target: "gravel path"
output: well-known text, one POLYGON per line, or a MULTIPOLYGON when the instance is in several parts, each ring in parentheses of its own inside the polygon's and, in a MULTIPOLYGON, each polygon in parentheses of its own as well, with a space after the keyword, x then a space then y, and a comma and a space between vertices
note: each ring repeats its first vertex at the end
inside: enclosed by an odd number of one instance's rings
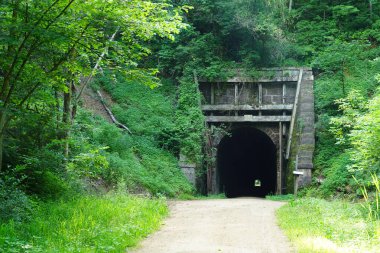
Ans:
POLYGON ((240 198, 236 199, 208 200, 186 201, 178 201, 170 203, 170 215, 161 229, 161 230, 147 238, 140 246, 135 249, 134 253, 228 253, 287 253, 293 251, 287 239, 282 233, 276 224, 275 210, 280 207, 284 203, 255 198, 240 198))

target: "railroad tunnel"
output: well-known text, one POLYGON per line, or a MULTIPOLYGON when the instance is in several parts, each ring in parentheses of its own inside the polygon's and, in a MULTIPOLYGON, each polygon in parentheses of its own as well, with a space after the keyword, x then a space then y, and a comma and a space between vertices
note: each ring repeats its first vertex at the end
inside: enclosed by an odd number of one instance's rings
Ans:
POLYGON ((268 135, 261 131, 252 127, 237 128, 229 135, 225 136, 221 141, 218 147, 217 156, 217 166, 219 177, 219 186, 220 190, 225 192, 226 196, 230 198, 235 197, 248 196, 263 197, 271 193, 275 194, 276 188, 277 161, 276 146, 268 135))

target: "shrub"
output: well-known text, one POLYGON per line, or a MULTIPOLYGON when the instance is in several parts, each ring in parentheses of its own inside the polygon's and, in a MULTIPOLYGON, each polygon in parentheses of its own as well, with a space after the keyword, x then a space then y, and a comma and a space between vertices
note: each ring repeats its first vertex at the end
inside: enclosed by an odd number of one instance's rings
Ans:
POLYGON ((350 163, 350 157, 348 153, 344 152, 338 156, 333 158, 329 168, 325 169, 324 173, 325 179, 322 184, 320 188, 321 193, 324 197, 328 197, 337 193, 338 192, 347 192, 346 186, 347 186, 350 180, 351 176, 349 172, 347 167, 350 163))
POLYGON ((18 188, 21 181, 13 177, 5 177, 2 175, 5 178, 0 178, 0 221, 5 221, 12 220, 16 222, 20 222, 29 219, 31 212, 33 208, 33 203, 25 193, 18 188))

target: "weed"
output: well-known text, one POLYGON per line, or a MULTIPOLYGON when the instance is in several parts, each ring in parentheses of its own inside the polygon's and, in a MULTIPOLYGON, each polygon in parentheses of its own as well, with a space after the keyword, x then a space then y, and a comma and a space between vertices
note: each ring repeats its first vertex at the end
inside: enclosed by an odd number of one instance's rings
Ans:
POLYGON ((372 181, 369 184, 370 187, 373 188, 373 193, 368 191, 366 186, 365 185, 361 185, 355 177, 353 177, 357 184, 360 185, 360 190, 362 194, 364 199, 364 203, 361 204, 362 207, 367 216, 370 221, 375 221, 380 219, 380 180, 376 174, 371 173, 371 177, 372 181))

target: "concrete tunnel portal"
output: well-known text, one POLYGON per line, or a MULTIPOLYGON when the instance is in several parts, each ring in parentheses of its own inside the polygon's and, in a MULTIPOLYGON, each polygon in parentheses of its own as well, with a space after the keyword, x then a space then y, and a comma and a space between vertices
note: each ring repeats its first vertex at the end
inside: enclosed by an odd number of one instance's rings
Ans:
POLYGON ((267 195, 276 193, 277 157, 276 146, 268 135, 258 129, 251 127, 244 127, 233 130, 231 134, 224 137, 219 144, 217 152, 217 169, 219 177, 219 185, 220 191, 224 191, 227 197, 239 197, 246 196, 263 197, 267 195))

